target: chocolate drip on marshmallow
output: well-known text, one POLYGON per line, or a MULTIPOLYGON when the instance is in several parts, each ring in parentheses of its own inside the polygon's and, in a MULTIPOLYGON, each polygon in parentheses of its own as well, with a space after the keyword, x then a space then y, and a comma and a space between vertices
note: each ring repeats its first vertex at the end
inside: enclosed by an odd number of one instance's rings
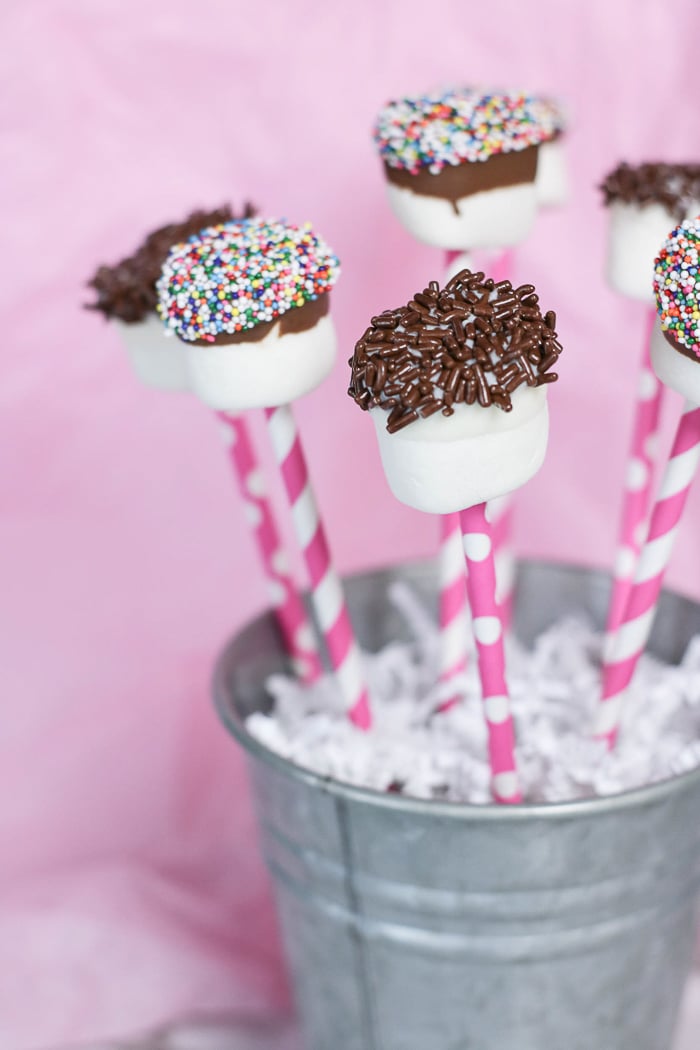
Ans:
POLYGON ((330 292, 325 292, 315 299, 289 310, 278 318, 257 324, 253 327, 229 334, 224 332, 211 339, 194 339, 192 345, 203 346, 220 345, 236 345, 246 343, 259 343, 275 329, 280 337, 289 334, 297 334, 313 329, 320 320, 328 315, 330 307, 330 292))
POLYGON ((496 283, 479 272, 464 270, 451 279, 443 289, 434 280, 405 306, 376 315, 356 346, 351 362, 352 378, 348 393, 364 411, 377 407, 389 412, 386 429, 392 434, 417 420, 441 411, 446 417, 453 414, 457 405, 495 406, 507 413, 512 409, 512 394, 522 384, 534 387, 553 382, 559 377, 552 370, 562 350, 556 331, 556 317, 552 311, 542 315, 533 285, 514 288, 509 280, 496 283))
POLYGON ((392 167, 385 162, 385 174, 388 181, 400 187, 420 195, 431 196, 449 200, 456 214, 460 214, 458 200, 485 191, 533 182, 536 176, 538 148, 534 146, 515 152, 496 154, 479 163, 464 163, 454 166, 446 166, 437 174, 432 174, 426 167, 413 174, 404 169, 392 167))

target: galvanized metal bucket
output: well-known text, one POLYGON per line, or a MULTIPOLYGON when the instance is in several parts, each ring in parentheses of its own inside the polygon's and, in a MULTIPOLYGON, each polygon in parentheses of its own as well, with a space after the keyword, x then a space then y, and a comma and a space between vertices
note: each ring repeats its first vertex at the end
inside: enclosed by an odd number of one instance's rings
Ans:
MULTIPOLYGON (((313 775, 268 752, 245 731, 244 719, 250 712, 270 707, 262 683, 287 663, 271 616, 263 616, 230 642, 215 670, 215 696, 222 720, 247 751, 261 826, 263 846, 273 880, 307 1050, 669 1050, 683 984, 691 960, 700 869, 700 772, 611 798, 555 805, 483 807, 417 801, 358 789, 313 775)), ((608 582, 601 574, 550 565, 525 565, 520 572, 516 603, 516 631, 527 642, 562 614, 581 609, 603 622, 608 582)), ((390 582, 405 578, 430 600, 436 583, 425 565, 363 575, 347 581, 350 606, 361 642, 370 649, 402 633, 402 623, 386 597, 390 582)), ((650 648, 669 661, 676 661, 700 626, 700 605, 666 593, 650 648)))

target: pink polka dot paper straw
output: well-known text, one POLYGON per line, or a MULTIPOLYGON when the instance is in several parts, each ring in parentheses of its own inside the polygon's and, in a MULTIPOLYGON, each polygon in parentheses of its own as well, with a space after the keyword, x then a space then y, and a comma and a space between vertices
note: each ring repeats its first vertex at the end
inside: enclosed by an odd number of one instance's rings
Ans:
MULTIPOLYGON (((458 512, 441 516, 441 541, 439 565, 440 675, 440 682, 447 683, 466 671, 468 664, 468 649, 470 632, 469 615, 461 525, 458 512)), ((441 712, 450 708, 457 697, 446 700, 440 707, 441 712)))
MULTIPOLYGON (((447 683, 465 673, 468 666, 471 630, 461 526, 458 512, 441 516, 441 539, 439 565, 440 678, 440 682, 447 683)), ((497 584, 496 590, 503 626, 507 629, 512 617, 513 591, 515 566, 512 545, 512 522, 513 508, 511 496, 503 496, 489 502, 489 515, 491 519, 497 584)), ((439 707, 440 711, 449 710, 457 700, 456 695, 443 702, 439 707)))
POLYGON ((465 253, 455 250, 449 250, 445 252, 444 259, 445 269, 449 270, 452 265, 459 259, 463 257, 465 253))
POLYGON ((485 504, 479 504, 461 512, 460 517, 467 568, 467 585, 482 688, 483 707, 487 725, 489 758, 492 777, 492 794, 498 803, 517 803, 522 801, 515 760, 515 740, 505 670, 503 626, 496 598, 496 579, 492 532, 485 504))
POLYGON ((495 259, 493 263, 489 268, 489 274, 496 283, 506 279, 513 280, 513 272, 515 260, 515 252, 514 248, 510 247, 501 251, 495 259))
POLYGON ((294 417, 288 405, 266 410, 270 436, 291 508, 294 526, 310 577, 312 605, 328 651, 330 662, 342 694, 346 701, 350 719, 359 728, 366 730, 371 727, 371 714, 368 694, 362 671, 360 655, 355 640, 340 581, 332 565, 325 533, 309 478, 307 467, 294 417))
POLYGON ((497 598, 504 627, 507 631, 512 623, 516 563, 514 554, 512 537, 514 509, 512 494, 508 494, 489 501, 488 506, 492 529, 497 586, 497 598))
POLYGON ((297 673, 303 681, 313 682, 322 674, 322 668, 314 633, 287 563, 287 555, 281 544, 272 507, 267 497, 265 480, 256 457, 247 425, 241 417, 223 411, 218 414, 230 459, 238 482, 246 517, 249 522, 258 548, 268 585, 268 591, 287 649, 297 673))
MULTIPOLYGON (((498 253, 487 268, 489 275, 497 283, 505 279, 511 279, 515 260, 515 249, 507 248, 498 253)), ((473 261, 470 253, 466 251, 448 250, 444 254, 445 280, 451 277, 461 269, 474 269, 473 261)))
POLYGON ((700 457, 700 408, 687 401, 682 415, 651 518, 647 539, 641 554, 626 606, 619 625, 610 642, 609 652, 603 668, 603 696, 598 708, 595 730, 598 737, 606 740, 610 747, 614 746, 617 738, 624 701, 638 662, 649 637, 663 580, 670 558, 677 530, 700 457))
POLYGON ((444 267, 444 271, 443 278, 445 283, 452 277, 463 269, 472 269, 472 262, 470 254, 464 251, 449 250, 445 252, 443 257, 444 267))
POLYGON ((613 582, 606 626, 607 636, 613 636, 621 621, 633 583, 636 566, 645 539, 655 462, 660 412, 663 398, 663 386, 652 370, 649 353, 650 341, 656 318, 656 310, 649 310, 648 331, 645 335, 631 445, 627 463, 625 488, 613 575, 613 582))

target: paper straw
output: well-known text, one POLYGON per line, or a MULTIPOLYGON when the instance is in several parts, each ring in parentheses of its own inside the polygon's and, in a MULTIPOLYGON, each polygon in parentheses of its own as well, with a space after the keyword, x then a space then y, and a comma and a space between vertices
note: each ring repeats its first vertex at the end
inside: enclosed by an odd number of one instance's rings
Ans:
POLYGON ((504 633, 496 596, 496 578, 492 533, 485 504, 480 504, 461 512, 460 518, 467 569, 467 587, 477 652, 484 711, 487 726, 489 759, 492 776, 492 792, 496 801, 502 803, 516 803, 521 801, 515 758, 514 732, 505 674, 504 633))
POLYGON ((473 262, 469 253, 462 251, 445 251, 443 259, 444 266, 443 277, 443 284, 447 284, 450 279, 463 269, 473 270, 473 262))
MULTIPOLYGON (((461 524, 459 513, 441 515, 441 539, 439 567, 440 673, 440 682, 447 683, 465 672, 468 666, 469 614, 461 524)), ((456 701, 457 697, 451 697, 439 706, 440 711, 448 710, 456 701)))
POLYGON ((512 621, 516 562, 513 547, 512 535, 514 511, 512 495, 508 494, 489 501, 488 508, 492 531, 497 585, 496 594, 504 627, 507 631, 512 621))
POLYGON ((294 527, 310 576, 312 605, 328 651, 330 663, 347 706, 350 719, 358 727, 365 730, 371 727, 371 716, 368 693, 363 676, 359 651, 356 644, 340 581, 332 565, 324 529, 310 481, 306 463, 294 417, 288 405, 266 410, 269 432, 291 509, 294 527))
POLYGON ((269 596, 289 654, 296 672, 303 681, 313 682, 322 674, 322 667, 314 633, 289 568, 287 553, 281 544, 272 506, 267 496, 265 479, 258 463, 247 425, 241 417, 221 411, 216 414, 223 427, 223 434, 242 498, 245 514, 256 542, 267 582, 269 596))
MULTIPOLYGON (((487 275, 497 283, 505 279, 511 279, 515 256, 515 248, 509 247, 499 252, 487 268, 487 275)), ((463 259, 463 268, 474 269, 474 264, 471 257, 471 249, 462 250, 449 250, 444 253, 444 263, 445 273, 452 274, 456 260, 463 259)))
POLYGON ((488 276, 492 278, 497 283, 503 280, 512 280, 512 276, 515 258, 515 250, 512 246, 502 250, 494 260, 488 271, 488 276))
POLYGON ((454 262, 462 256, 467 256, 468 252, 457 250, 447 250, 444 254, 444 262, 445 270, 448 271, 454 262))
POLYGON ((612 588, 605 633, 611 637, 620 624, 634 580, 635 571, 646 534, 647 518, 651 499, 653 472, 655 464, 660 412, 664 388, 652 370, 649 353, 650 342, 657 314, 653 308, 648 312, 648 330, 645 334, 631 444, 626 469, 626 480, 614 567, 612 588))
POLYGON ((670 558, 677 529, 700 458, 700 408, 687 401, 682 414, 651 518, 647 539, 642 551, 628 599, 620 624, 611 640, 609 655, 603 666, 603 696, 598 708, 595 728, 596 736, 607 741, 610 747, 615 746, 624 700, 638 662, 649 637, 664 576, 670 558))
MULTIPOLYGON (((439 565, 440 680, 446 684, 467 670, 470 632, 469 624, 470 620, 461 525, 459 513, 441 516, 441 539, 439 565)), ((511 538, 513 506, 509 495, 489 502, 489 516, 491 523, 496 575, 496 595, 503 625, 506 630, 511 622, 515 569, 511 538)), ((442 702, 437 710, 442 712, 450 709, 459 698, 455 695, 442 702)))

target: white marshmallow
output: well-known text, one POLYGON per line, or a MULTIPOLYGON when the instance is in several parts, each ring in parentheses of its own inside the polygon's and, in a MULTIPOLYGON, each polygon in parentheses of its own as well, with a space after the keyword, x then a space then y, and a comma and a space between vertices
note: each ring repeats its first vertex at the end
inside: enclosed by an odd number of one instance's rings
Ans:
POLYGON ((416 193, 387 181, 387 191, 392 209, 405 228, 419 240, 445 250, 462 250, 486 248, 503 248, 517 245, 526 239, 534 223, 537 207, 535 181, 511 186, 495 188, 466 196, 457 201, 459 215, 455 211, 450 200, 416 193))
POLYGON ((693 360, 670 345, 663 333, 658 317, 653 330, 650 346, 650 354, 652 365, 657 376, 664 384, 695 404, 700 405, 700 359, 693 360))
POLYGON ((142 321, 130 324, 116 319, 112 322, 123 340, 133 369, 137 377, 144 385, 162 390, 181 391, 189 389, 189 377, 185 347, 179 340, 170 338, 162 322, 156 314, 152 312, 142 321))
POLYGON ((380 408, 370 409, 375 425, 381 458, 388 483, 396 498, 415 509, 440 514, 455 512, 506 494, 526 483, 539 470, 545 455, 548 436, 547 386, 532 388, 521 386, 512 395, 513 410, 508 414, 496 406, 456 405, 453 416, 445 417, 439 412, 426 419, 419 419, 393 434, 386 430, 387 412, 380 408))
POLYGON ((335 328, 330 316, 326 314, 312 328, 299 332, 279 334, 279 323, 260 341, 206 346, 181 343, 186 352, 191 388, 206 404, 215 409, 235 412, 290 403, 313 389, 326 378, 334 364, 337 342, 335 328))
POLYGON ((541 144, 538 149, 537 169, 535 183, 538 206, 543 207, 557 207, 565 204, 569 197, 569 182, 564 148, 561 137, 541 144))
MULTIPOLYGON (((609 207, 609 219, 607 276, 611 285, 622 294, 651 304, 655 302, 653 283, 654 265, 655 259, 670 233, 678 225, 678 219, 662 205, 655 203, 642 205, 614 201, 609 207)), ((688 215, 700 210, 700 201, 691 205, 688 215)))

